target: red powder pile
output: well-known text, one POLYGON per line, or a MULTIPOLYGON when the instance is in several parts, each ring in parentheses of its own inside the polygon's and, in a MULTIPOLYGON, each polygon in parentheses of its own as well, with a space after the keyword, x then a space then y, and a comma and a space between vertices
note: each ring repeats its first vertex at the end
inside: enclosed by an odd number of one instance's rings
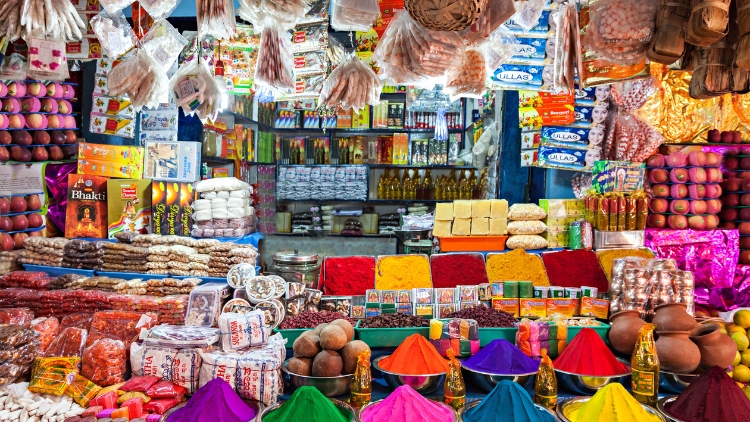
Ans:
POLYGON ((325 295, 365 295, 367 289, 374 289, 375 279, 375 258, 366 256, 353 256, 349 257, 327 257, 324 262, 324 271, 323 290, 325 295))
POLYGON ((542 253, 542 257, 551 286, 572 287, 577 287, 586 286, 598 288, 599 292, 607 292, 609 289, 609 283, 596 255, 594 251, 578 250, 562 250, 564 251, 542 253))
POLYGON ((735 382, 718 366, 715 366, 690 384, 675 401, 666 404, 665 409, 669 415, 685 422, 717 422, 740 421, 750 421, 750 402, 735 382))
POLYGON ((594 376, 612 376, 622 374, 628 372, 627 366, 619 362, 596 332, 590 328, 582 328, 580 332, 558 357, 554 362, 554 368, 558 370, 579 375, 594 376))
POLYGON ((434 288, 452 288, 458 285, 477 285, 489 282, 484 260, 482 256, 477 254, 440 254, 430 256, 430 262, 433 285, 434 288))

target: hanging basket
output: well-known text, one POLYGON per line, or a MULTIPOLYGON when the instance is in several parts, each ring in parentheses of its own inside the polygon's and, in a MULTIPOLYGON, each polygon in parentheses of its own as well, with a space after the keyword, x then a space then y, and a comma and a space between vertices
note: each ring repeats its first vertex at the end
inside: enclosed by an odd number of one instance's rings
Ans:
POLYGON ((652 61, 669 65, 680 59, 685 54, 685 39, 683 27, 690 15, 691 9, 691 0, 676 0, 662 5, 656 17, 656 32, 647 51, 647 57, 652 61))
POLYGON ((731 0, 694 0, 692 4, 692 9, 690 17, 687 24, 686 41, 694 45, 701 47, 707 47, 723 38, 727 33, 731 0))
POLYGON ((487 4, 487 0, 405 0, 404 4, 406 9, 414 20, 426 28, 437 31, 460 31, 469 27, 477 20, 487 4))
POLYGON ((689 87, 689 94, 691 98, 698 99, 706 99, 711 98, 731 92, 732 86, 732 66, 734 51, 732 48, 727 48, 720 43, 709 48, 695 50, 693 54, 694 66, 694 72, 689 87))

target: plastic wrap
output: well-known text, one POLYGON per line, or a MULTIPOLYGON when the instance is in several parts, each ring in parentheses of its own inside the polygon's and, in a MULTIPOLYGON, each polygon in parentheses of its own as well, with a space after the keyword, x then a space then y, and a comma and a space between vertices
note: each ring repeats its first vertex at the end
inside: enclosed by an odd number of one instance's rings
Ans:
POLYGON ((317 103, 328 109, 334 109, 340 106, 344 110, 352 109, 358 111, 369 105, 375 105, 379 103, 383 84, 372 69, 361 61, 357 56, 352 54, 348 56, 334 69, 326 80, 317 103))
POLYGON ((106 338, 102 338, 95 341, 83 351, 81 375, 89 379, 93 382, 101 386, 107 386, 123 382, 126 369, 126 348, 122 341, 106 338))
POLYGON ((250 22, 257 27, 276 26, 285 30, 294 26, 310 9, 310 2, 306 0, 240 0, 240 8, 237 12, 241 18, 250 22))
POLYGON ((129 393, 130 391, 145 392, 155 384, 160 381, 160 377, 150 376, 133 376, 118 389, 129 393))
POLYGON ((66 56, 66 42, 60 39, 45 39, 31 38, 27 39, 29 56, 28 62, 29 66, 27 73, 27 77, 31 79, 55 81, 63 81, 69 78, 68 64, 66 56))
POLYGON ((295 88, 295 81, 293 72, 294 66, 294 62, 291 50, 291 44, 286 32, 279 28, 267 27, 263 29, 261 36, 260 49, 256 67, 255 82, 261 85, 265 85, 273 90, 285 93, 293 92, 295 88))
POLYGON ((148 336, 144 339, 144 343, 179 348, 205 347, 215 344, 219 339, 220 330, 216 328, 192 326, 160 325, 150 329, 148 336))
POLYGON ((5 56, 1 66, 0 67, 0 79, 10 81, 21 81, 27 79, 26 75, 28 70, 28 63, 23 56, 17 53, 12 53, 11 55, 5 56))
POLYGON ((486 63, 483 53, 478 49, 467 49, 461 57, 456 66, 449 71, 447 77, 447 82, 445 89, 451 96, 451 100, 457 99, 461 97, 476 98, 481 98, 486 91, 485 78, 486 80, 486 63))
POLYGON ((210 35, 217 40, 228 40, 235 36, 235 13, 233 0, 198 0, 196 3, 196 12, 200 36, 210 35))
POLYGON ((182 0, 144 0, 138 3, 153 19, 157 21, 166 19, 176 8, 181 1, 182 0))
POLYGON ((120 63, 109 73, 107 81, 110 95, 115 96, 128 95, 135 110, 139 111, 144 107, 156 107, 162 103, 168 102, 168 92, 169 80, 166 74, 155 60, 158 55, 152 57, 143 50, 139 50, 136 54, 120 63))
POLYGON ((108 58, 113 59, 117 58, 123 55, 136 45, 137 39, 130 25, 122 12, 118 11, 110 14, 106 10, 101 12, 90 20, 90 26, 100 43, 102 49, 105 51, 108 58))
POLYGON ((608 132, 604 154, 605 158, 621 161, 627 161, 642 162, 665 141, 664 137, 647 123, 636 116, 636 112, 658 90, 651 79, 644 79, 619 83, 612 86, 611 93, 612 100, 617 106, 617 113, 614 120, 614 128, 608 132))
POLYGON ((81 356, 87 339, 87 330, 73 327, 69 327, 62 330, 58 336, 50 343, 43 356, 58 357, 81 356))
POLYGON ((182 50, 188 42, 168 21, 164 20, 155 23, 149 30, 140 40, 139 47, 149 54, 165 72, 172 67, 182 50))
POLYGON ((59 320, 53 316, 48 318, 38 318, 31 321, 32 328, 36 331, 38 344, 37 349, 40 354, 44 354, 47 349, 57 336, 60 330, 59 320))
POLYGON ((198 372, 202 363, 200 353, 201 349, 195 348, 180 349, 166 346, 133 343, 130 350, 130 361, 133 374, 139 376, 146 374, 158 377, 163 380, 172 382, 184 388, 191 394, 198 389, 198 372))
POLYGON ((520 44, 513 33, 502 29, 498 29, 489 36, 490 40, 482 46, 485 58, 486 70, 488 75, 493 75, 496 70, 510 59, 517 51, 520 44))
POLYGON ((125 311, 102 311, 96 313, 91 323, 91 327, 86 344, 87 347, 91 345, 97 340, 103 338, 110 338, 122 341, 127 347, 139 337, 141 329, 149 329, 155 326, 157 322, 157 316, 151 313, 145 313, 125 311))
POLYGON ((161 380, 154 384, 146 391, 146 395, 154 399, 174 399, 181 400, 185 395, 187 391, 184 387, 175 384, 169 381, 161 380))
POLYGON ((547 0, 523 0, 519 1, 515 1, 514 5, 516 12, 512 17, 513 21, 525 31, 529 31, 537 25, 544 9, 547 4, 547 0))
POLYGON ((644 58, 646 51, 655 31, 655 16, 659 6, 659 0, 648 0, 637 2, 626 0, 599 0, 589 4, 589 22, 582 38, 584 51, 590 51, 602 58, 620 63, 627 63, 636 62, 644 58))
POLYGON ((66 358, 39 358, 35 360, 32 368, 31 379, 28 387, 29 391, 41 394, 51 394, 57 396, 62 396, 74 380, 80 360, 80 358, 64 357, 66 358))
POLYGON ((126 7, 130 6, 135 0, 100 0, 100 3, 106 12, 113 14, 121 11, 126 7))
POLYGON ((88 331, 90 328, 91 320, 93 319, 94 313, 84 312, 72 313, 74 314, 67 315, 61 319, 60 324, 60 331, 61 331, 69 327, 80 328, 88 331))
POLYGON ((372 29, 374 23, 380 15, 380 8, 377 0, 332 0, 331 25, 336 31, 356 31, 367 32, 372 29))
POLYGON ((73 398, 76 403, 85 408, 91 400, 96 397, 98 393, 102 390, 102 388, 79 374, 76 375, 73 381, 65 392, 65 394, 73 398))
POLYGON ((24 326, 29 326, 34 318, 34 313, 30 309, 26 308, 12 308, 8 309, 0 309, 0 324, 14 324, 24 326))
POLYGON ((181 107, 186 115, 190 115, 197 114, 201 120, 214 119, 220 107, 221 101, 222 89, 217 85, 216 81, 212 76, 205 61, 192 60, 194 61, 182 65, 175 74, 169 81, 169 90, 175 99, 176 104, 181 107))
POLYGON ((222 349, 227 352, 265 344, 269 337, 270 333, 270 327, 265 326, 265 317, 263 311, 257 310, 245 314, 233 313, 222 313, 219 317, 219 328, 221 332, 221 341, 222 349))
POLYGON ((158 415, 162 415, 168 410, 177 405, 182 401, 176 398, 166 398, 164 399, 160 399, 152 400, 147 403, 144 403, 143 408, 144 411, 152 412, 158 415))

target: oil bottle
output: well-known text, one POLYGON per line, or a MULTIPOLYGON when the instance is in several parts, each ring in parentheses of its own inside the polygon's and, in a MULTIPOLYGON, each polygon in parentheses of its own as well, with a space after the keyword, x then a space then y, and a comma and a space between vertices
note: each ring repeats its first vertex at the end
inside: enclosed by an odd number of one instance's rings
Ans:
POLYGON ((542 359, 537 374, 535 385, 535 391, 534 402, 551 410, 556 409, 557 403, 558 389, 556 376, 552 362, 545 349, 541 349, 542 359))
POLYGON ((451 348, 447 352, 449 360, 449 369, 444 384, 444 402, 458 412, 466 405, 466 388, 465 383, 462 377, 460 362, 455 358, 455 351, 451 348))
POLYGON ((656 407, 658 399, 658 391, 660 372, 660 363, 657 355, 653 332, 657 326, 653 324, 645 324, 640 330, 633 354, 631 359, 632 375, 632 394, 638 401, 649 406, 656 407))
POLYGON ((370 364, 370 352, 367 349, 359 354, 356 368, 352 378, 350 389, 351 392, 350 401, 351 406, 355 408, 360 408, 370 402, 372 390, 372 384, 370 364))

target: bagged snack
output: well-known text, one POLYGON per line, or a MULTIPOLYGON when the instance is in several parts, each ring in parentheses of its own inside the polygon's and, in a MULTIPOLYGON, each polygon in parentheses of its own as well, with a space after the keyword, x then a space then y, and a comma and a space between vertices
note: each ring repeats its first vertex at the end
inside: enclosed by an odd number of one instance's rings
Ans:
POLYGON ((82 355, 87 338, 87 330, 79 328, 69 327, 62 330, 58 336, 49 344, 44 355, 50 357, 68 357, 72 356, 79 357, 82 355))
POLYGON ((229 0, 198 0, 196 3, 196 14, 201 36, 209 35, 217 40, 228 40, 235 36, 235 15, 234 2, 229 0))
POLYGON ((126 369, 126 348, 122 341, 116 340, 109 338, 101 338, 96 340, 83 351, 81 375, 102 386, 107 386, 123 382, 126 369))
POLYGON ((351 53, 331 73, 325 82, 321 93, 318 99, 318 104, 328 109, 335 109, 339 107, 345 110, 351 109, 358 111, 369 105, 375 105, 379 103, 383 84, 372 69, 363 62, 355 55, 351 53))
POLYGON ((367 32, 372 29, 374 23, 380 15, 380 9, 377 0, 332 0, 331 25, 336 31, 356 31, 367 32))
POLYGON ((158 377, 163 380, 172 382, 186 389, 191 394, 198 389, 198 373, 201 363, 200 349, 180 349, 163 346, 133 343, 130 350, 130 360, 133 374, 137 376, 148 375, 158 377))
POLYGON ((273 90, 285 93, 289 93, 294 92, 295 87, 294 70, 294 62, 291 50, 291 45, 285 31, 278 28, 268 27, 264 27, 261 36, 260 48, 255 75, 255 82, 261 85, 265 85, 273 90))
POLYGON ((258 310, 244 314, 234 313, 222 313, 219 318, 219 328, 221 332, 221 339, 222 349, 226 352, 242 349, 253 346, 259 346, 265 344, 270 334, 270 327, 265 326, 265 316, 262 311, 258 310))
POLYGON ((56 317, 51 317, 47 318, 38 318, 31 321, 31 326, 37 332, 38 345, 37 349, 40 354, 44 354, 47 349, 57 336, 59 333, 59 323, 56 317))
POLYGON ((33 392, 43 394, 50 394, 60 396, 64 393, 73 382, 77 372, 80 358, 36 358, 32 367, 31 381, 29 383, 28 389, 33 392))
POLYGON ((71 396, 76 403, 83 407, 87 406, 90 401, 103 389, 79 374, 76 375, 72 383, 65 392, 65 394, 71 396))
POLYGON ((445 87, 446 91, 451 95, 451 101, 462 97, 481 98, 486 91, 485 81, 486 77, 486 62, 483 54, 477 49, 467 49, 461 57, 456 66, 450 70, 447 76, 447 83, 445 87))
POLYGON ((91 28, 98 39, 108 58, 115 59, 123 55, 135 46, 137 39, 121 10, 111 14, 106 11, 102 11, 90 20, 90 24, 91 28))

